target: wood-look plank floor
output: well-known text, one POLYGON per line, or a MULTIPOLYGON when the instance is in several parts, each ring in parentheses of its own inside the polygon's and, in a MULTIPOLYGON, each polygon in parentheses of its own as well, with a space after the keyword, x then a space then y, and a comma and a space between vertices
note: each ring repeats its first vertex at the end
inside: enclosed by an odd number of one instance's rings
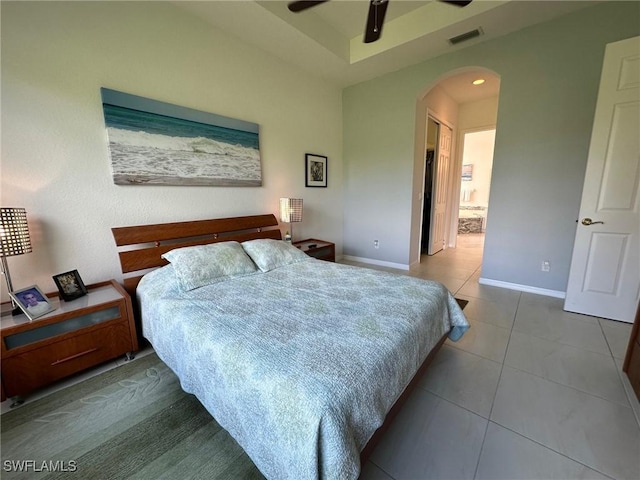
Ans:
POLYGON ((168 478, 195 479, 264 478, 236 442, 217 423, 193 395, 183 392, 176 376, 154 353, 1 415, 2 466, 7 461, 34 460, 38 473, 31 465, 28 471, 9 471, 3 468, 2 479, 66 478, 117 479, 151 479, 168 478), (74 461, 78 471, 51 471, 41 466, 45 461, 69 470, 74 461))

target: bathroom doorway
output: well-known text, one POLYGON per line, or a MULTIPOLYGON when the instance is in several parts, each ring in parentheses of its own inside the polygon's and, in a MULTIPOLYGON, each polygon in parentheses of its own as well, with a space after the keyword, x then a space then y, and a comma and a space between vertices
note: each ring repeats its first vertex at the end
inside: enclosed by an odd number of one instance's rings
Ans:
POLYGON ((487 129, 478 129, 462 132, 461 153, 460 198, 458 212, 457 243, 484 243, 484 234, 486 230, 495 139, 496 128, 487 129))

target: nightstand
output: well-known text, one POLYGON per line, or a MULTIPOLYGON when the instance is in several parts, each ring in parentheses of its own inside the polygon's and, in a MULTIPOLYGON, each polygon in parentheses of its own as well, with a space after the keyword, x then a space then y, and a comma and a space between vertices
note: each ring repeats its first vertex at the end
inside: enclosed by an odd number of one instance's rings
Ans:
POLYGON ((62 301, 54 294, 48 295, 56 310, 30 321, 24 314, 1 317, 1 351, 2 393, 8 397, 21 396, 50 383, 124 354, 131 359, 138 346, 130 296, 115 280, 89 285, 87 295, 68 302, 62 301))
POLYGON ((305 240, 293 242, 292 245, 300 249, 308 255, 321 260, 335 262, 335 244, 330 242, 316 239, 307 239, 305 240))

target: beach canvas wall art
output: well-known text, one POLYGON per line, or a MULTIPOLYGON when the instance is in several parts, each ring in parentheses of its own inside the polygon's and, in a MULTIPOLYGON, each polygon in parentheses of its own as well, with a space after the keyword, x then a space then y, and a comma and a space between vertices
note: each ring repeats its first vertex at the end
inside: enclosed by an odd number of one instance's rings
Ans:
POLYGON ((118 185, 188 185, 211 186, 262 186, 259 144, 259 128, 257 124, 145 98, 113 90, 102 88, 101 94, 114 182, 118 185))

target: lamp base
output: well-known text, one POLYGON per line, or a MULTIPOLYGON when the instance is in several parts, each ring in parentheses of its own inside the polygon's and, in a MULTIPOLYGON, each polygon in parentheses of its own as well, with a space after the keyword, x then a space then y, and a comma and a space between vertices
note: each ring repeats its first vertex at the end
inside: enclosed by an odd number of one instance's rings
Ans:
POLYGON ((19 315, 25 313, 16 305, 15 305, 11 302, 1 303, 1 316, 14 316, 19 315))

